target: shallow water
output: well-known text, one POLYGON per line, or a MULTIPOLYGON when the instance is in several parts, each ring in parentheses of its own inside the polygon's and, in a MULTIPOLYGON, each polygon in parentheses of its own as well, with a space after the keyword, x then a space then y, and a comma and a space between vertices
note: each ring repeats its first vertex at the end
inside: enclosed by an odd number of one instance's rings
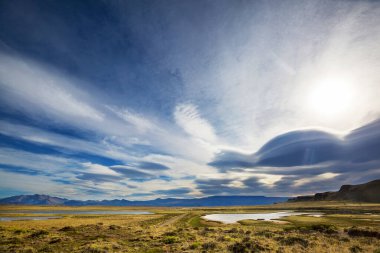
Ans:
POLYGON ((0 221, 14 221, 31 220, 44 220, 55 219, 59 219, 63 217, 57 216, 40 216, 42 217, 34 216, 24 216, 22 217, 0 217, 0 221))
POLYGON ((319 218, 321 214, 308 213, 298 212, 289 212, 286 211, 282 212, 263 213, 235 214, 212 214, 203 216, 204 219, 212 221, 216 221, 225 223, 229 224, 230 223, 236 223, 237 221, 250 219, 252 220, 256 220, 275 221, 280 218, 285 217, 299 215, 317 215, 319 218))
POLYGON ((5 213, 26 214, 92 214, 96 215, 115 214, 127 214, 136 215, 153 214, 153 213, 145 211, 117 211, 97 210, 90 211, 72 210, 42 210, 34 211, 22 210, 19 210, 15 211, 1 211, 0 213, 5 213))

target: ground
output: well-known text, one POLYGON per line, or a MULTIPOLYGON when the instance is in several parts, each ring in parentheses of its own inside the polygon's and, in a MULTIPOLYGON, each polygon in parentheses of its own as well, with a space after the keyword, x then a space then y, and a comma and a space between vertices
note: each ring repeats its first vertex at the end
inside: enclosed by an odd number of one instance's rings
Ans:
MULTIPOLYGON (((198 208, 94 207, 53 207, 19 206, 0 206, 0 211, 68 209, 66 210, 148 210, 155 214, 143 215, 63 215, 62 219, 36 221, 22 221, 0 222, 0 252, 151 252, 236 252, 351 252, 373 252, 380 253, 380 204, 368 204, 337 202, 309 202, 307 203, 287 203, 263 206, 249 207, 198 208), (204 214, 219 213, 235 213, 270 212, 274 210, 291 210, 321 212, 327 214, 322 217, 294 216, 282 219, 285 223, 246 220, 235 224, 225 224, 206 221, 201 218, 204 214)), ((6 214, 6 216, 17 216, 20 214, 6 214)))

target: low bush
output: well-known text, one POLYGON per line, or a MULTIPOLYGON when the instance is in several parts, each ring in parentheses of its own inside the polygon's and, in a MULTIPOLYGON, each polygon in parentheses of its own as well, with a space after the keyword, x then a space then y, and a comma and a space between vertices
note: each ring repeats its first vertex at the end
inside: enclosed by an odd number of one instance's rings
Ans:
POLYGON ((367 229, 361 229, 356 227, 352 227, 347 230, 348 235, 352 237, 358 237, 356 236, 367 237, 372 237, 380 239, 380 232, 367 229))
POLYGON ((71 226, 66 226, 58 230, 59 231, 64 232, 75 231, 75 228, 71 226))
POLYGON ((199 242, 196 242, 192 243, 189 247, 189 249, 193 249, 191 250, 198 249, 200 247, 200 243, 199 242))
POLYGON ((305 248, 308 247, 309 243, 306 239, 301 238, 301 237, 292 236, 290 237, 282 238, 280 241, 281 244, 290 246, 293 245, 298 244, 305 248))
POLYGON ((236 228, 232 228, 228 230, 225 230, 225 233, 237 233, 238 231, 238 229, 236 228))
POLYGON ((338 233, 338 229, 333 225, 329 224, 315 224, 313 225, 309 226, 310 230, 317 231, 322 233, 331 234, 338 233))
POLYGON ((178 242, 178 237, 174 236, 165 236, 162 240, 163 243, 168 244, 172 244, 178 242))
POLYGON ((62 241, 62 239, 58 237, 56 237, 52 238, 49 242, 49 244, 53 244, 58 243, 62 241))
POLYGON ((28 237, 33 238, 44 236, 49 234, 49 232, 45 230, 39 230, 33 233, 28 237))
POLYGON ((206 250, 211 250, 215 249, 217 245, 216 244, 215 242, 207 242, 202 244, 202 249, 208 251, 206 250))
POLYGON ((362 252, 362 248, 358 247, 360 246, 354 245, 356 246, 352 246, 350 249, 350 252, 353 253, 358 253, 362 252))
POLYGON ((176 232, 172 231, 168 232, 167 232, 162 235, 166 236, 175 236, 178 234, 176 232))
POLYGON ((121 226, 115 225, 110 225, 109 228, 110 230, 114 230, 121 229, 121 226))
POLYGON ((256 253, 261 252, 266 250, 267 249, 258 243, 259 242, 253 241, 243 241, 241 242, 237 242, 229 246, 228 245, 228 250, 233 253, 256 253))
POLYGON ((333 225, 329 224, 315 224, 308 226, 296 227, 292 227, 284 228, 285 233, 286 232, 293 231, 310 232, 314 232, 312 231, 328 234, 334 234, 338 233, 338 229, 333 225))

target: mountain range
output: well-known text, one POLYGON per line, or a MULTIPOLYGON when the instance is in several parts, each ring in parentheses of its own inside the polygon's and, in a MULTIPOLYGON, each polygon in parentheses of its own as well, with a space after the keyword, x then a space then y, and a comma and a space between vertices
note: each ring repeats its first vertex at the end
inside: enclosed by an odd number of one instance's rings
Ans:
POLYGON ((234 206, 245 206, 264 205, 288 201, 289 202, 314 201, 341 201, 364 202, 380 203, 380 178, 363 184, 355 185, 342 185, 339 191, 318 193, 306 196, 299 196, 294 198, 282 197, 248 196, 212 196, 208 197, 187 199, 171 198, 158 198, 153 200, 139 201, 132 201, 124 199, 102 200, 73 200, 45 195, 36 194, 32 195, 19 195, 0 199, 0 205, 10 204, 15 205, 52 205, 75 206, 156 206, 179 207, 234 206))
POLYGON ((330 192, 316 193, 315 195, 303 196, 299 196, 295 198, 292 198, 287 201, 291 202, 312 201, 344 201, 361 202, 365 202, 380 203, 380 178, 363 184, 355 185, 342 185, 339 191, 334 192, 330 192))
POLYGON ((142 201, 131 201, 123 199, 105 200, 73 200, 45 195, 33 194, 35 195, 21 195, 0 199, 0 204, 27 205, 53 205, 76 206, 160 206, 175 207, 222 206, 247 206, 271 204, 280 202, 284 202, 289 199, 286 197, 276 197, 254 196, 213 196, 209 197, 188 199, 168 198, 162 199, 160 198, 152 200, 142 201))

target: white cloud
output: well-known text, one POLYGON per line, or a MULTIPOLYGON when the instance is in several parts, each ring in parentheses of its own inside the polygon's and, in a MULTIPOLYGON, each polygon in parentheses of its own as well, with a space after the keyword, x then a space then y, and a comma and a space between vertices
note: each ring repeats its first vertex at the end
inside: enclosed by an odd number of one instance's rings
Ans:
POLYGON ((137 128, 137 131, 142 132, 144 132, 148 130, 157 129, 157 127, 148 119, 142 116, 127 109, 119 109, 109 106, 106 107, 116 114, 125 121, 130 124, 137 128))
POLYGON ((282 175, 264 174, 257 174, 255 175, 258 179, 258 183, 259 182, 269 187, 274 187, 276 183, 280 181, 283 177, 282 175))
POLYGON ((232 181, 229 183, 225 185, 222 186, 225 186, 233 188, 247 188, 247 187, 242 181, 238 180, 233 180, 235 181, 232 181))
MULTIPOLYGON (((104 145, 95 141, 89 141, 55 133, 28 126, 6 122, 0 120, 0 133, 5 135, 10 136, 30 142, 64 148, 71 151, 94 154, 102 156, 109 151, 111 151, 113 147, 112 145, 104 145)), ((125 154, 114 152, 108 156, 118 159, 122 158, 125 159, 131 158, 125 154)))
POLYGON ((84 101, 85 96, 82 92, 83 97, 80 96, 80 91, 74 88, 72 83, 66 78, 40 65, 36 62, 30 60, 13 57, 4 54, 0 54, 0 85, 7 94, 3 99, 7 99, 14 108, 29 112, 32 114, 36 113, 35 109, 37 108, 51 116, 58 117, 64 117, 69 116, 83 118, 96 121, 101 121, 103 117, 102 113, 92 107, 84 101))
MULTIPOLYGON (((82 194, 74 187, 68 187, 65 185, 61 185, 53 182, 51 177, 43 176, 40 175, 36 176, 27 175, 9 172, 0 171, 1 182, 0 187, 0 192, 14 191, 15 192, 23 192, 29 194, 47 194, 53 196, 67 197, 70 196, 79 196, 82 194)), ((6 195, 2 197, 7 197, 6 195)))
POLYGON ((72 160, 61 157, 50 155, 33 153, 19 150, 10 148, 0 148, 0 163, 7 165, 13 166, 17 167, 28 168, 45 173, 56 173, 59 171, 64 171, 67 166, 75 164, 72 160))
POLYGON ((103 102, 100 92, 93 91, 89 93, 79 89, 82 85, 82 82, 39 63, 25 58, 11 56, 2 54, 0 58, 0 88, 3 92, 1 97, 4 103, 12 109, 21 111, 34 120, 47 126, 52 125, 69 127, 74 130, 89 131, 97 138, 89 141, 54 133, 36 128, 2 121, 0 125, 0 131, 4 134, 36 143, 56 146, 75 151, 101 155, 124 161, 141 159, 141 155, 129 152, 132 145, 139 144, 152 146, 155 150, 185 159, 206 163, 211 159, 216 149, 207 142, 215 140, 214 130, 206 120, 200 117, 196 108, 190 104, 178 108, 177 118, 190 136, 186 136, 174 126, 167 122, 162 121, 154 122, 149 118, 128 108, 120 109, 112 105, 106 106, 103 102))
POLYGON ((334 173, 329 172, 321 174, 320 174, 316 176, 308 178, 303 178, 295 180, 293 185, 294 187, 298 187, 309 183, 316 182, 320 182, 332 179, 340 175, 339 173, 334 173))
POLYGON ((86 163, 82 163, 82 164, 85 168, 84 172, 89 173, 99 174, 103 175, 120 176, 120 174, 109 168, 109 167, 98 164, 96 164, 89 162, 84 162, 86 163))
POLYGON ((196 195, 198 194, 197 190, 195 190, 196 185, 194 184, 193 180, 175 180, 168 182, 164 180, 159 179, 153 180, 152 180, 147 183, 140 184, 135 182, 130 182, 130 185, 137 187, 129 189, 128 193, 130 194, 134 194, 148 193, 149 195, 145 197, 137 196, 139 197, 128 197, 128 199, 153 199, 159 197, 167 197, 166 195, 162 194, 154 194, 156 195, 151 194, 152 191, 165 190, 173 190, 179 188, 188 188, 193 190, 190 194, 196 195))
POLYGON ((174 118, 177 124, 186 132, 191 136, 198 138, 204 141, 212 143, 216 141, 216 137, 214 129, 211 125, 206 119, 202 118, 196 106, 192 104, 180 104, 176 106, 174 113, 174 118))

